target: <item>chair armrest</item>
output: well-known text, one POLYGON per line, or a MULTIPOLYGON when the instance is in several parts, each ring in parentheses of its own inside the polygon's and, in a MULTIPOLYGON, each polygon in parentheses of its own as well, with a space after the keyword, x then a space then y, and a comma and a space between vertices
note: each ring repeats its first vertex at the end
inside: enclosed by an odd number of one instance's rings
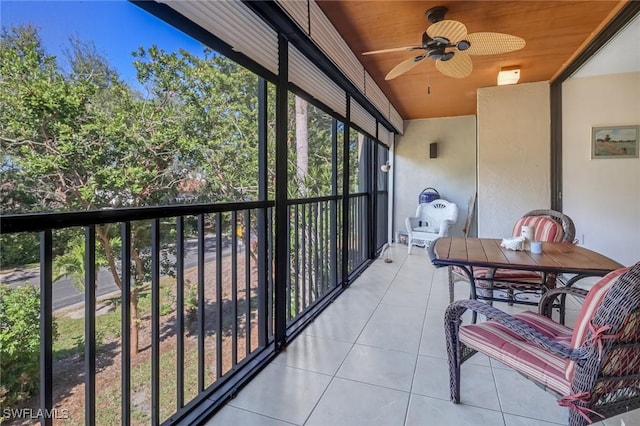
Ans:
POLYGON ((441 222, 440 226, 439 235, 440 237, 444 237, 448 236, 449 229, 455 222, 451 220, 445 220, 441 222))
MULTIPOLYGON (((548 317, 551 318, 552 310, 554 306, 557 306, 556 301, 559 297, 563 296, 570 295, 583 298, 587 296, 588 291, 580 288, 574 287, 561 287, 546 291, 540 299, 539 304, 539 313, 548 317)), ((564 302, 564 298, 562 298, 562 303, 564 302)))
POLYGON ((405 219, 405 223, 406 229, 408 233, 412 232, 413 228, 417 227, 419 222, 420 218, 416 217, 408 217, 405 219))
POLYGON ((454 323, 460 323, 461 317, 467 309, 469 309, 485 316, 490 320, 497 322, 516 333, 527 341, 535 344, 562 358, 573 360, 580 360, 586 357, 587 352, 585 348, 572 349, 560 343, 553 341, 528 325, 509 314, 483 302, 476 300, 459 300, 450 304, 445 311, 445 327, 450 327, 454 323))

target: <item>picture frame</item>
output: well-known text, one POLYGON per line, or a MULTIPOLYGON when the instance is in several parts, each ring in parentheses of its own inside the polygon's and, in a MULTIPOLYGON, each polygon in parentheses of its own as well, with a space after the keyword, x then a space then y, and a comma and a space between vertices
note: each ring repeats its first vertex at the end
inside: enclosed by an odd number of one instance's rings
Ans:
POLYGON ((591 159, 602 159, 635 158, 639 158, 639 149, 640 125, 622 125, 620 126, 608 126, 592 127, 591 159))

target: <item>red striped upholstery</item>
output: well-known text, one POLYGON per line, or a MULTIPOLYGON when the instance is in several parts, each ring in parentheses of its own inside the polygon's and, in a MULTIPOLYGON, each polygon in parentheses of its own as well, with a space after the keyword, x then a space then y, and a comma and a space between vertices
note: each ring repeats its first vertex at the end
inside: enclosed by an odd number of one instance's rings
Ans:
MULTIPOLYGON (((495 321, 487 321, 479 324, 466 325, 460 328, 460 341, 465 345, 486 354, 492 358, 496 359, 546 386, 555 390, 563 395, 568 395, 570 391, 570 382, 565 378, 566 360, 554 355, 537 345, 525 341, 521 336, 495 321)), ((555 341, 567 345, 571 339, 572 333, 571 329, 535 312, 527 311, 513 316, 555 341)))
POLYGON ((561 224, 555 220, 547 216, 525 216, 517 221, 513 229, 513 236, 520 236, 522 226, 527 225, 531 225, 535 227, 534 239, 537 241, 556 242, 562 242, 564 235, 564 231, 561 224))
MULTIPOLYGON (((520 278, 524 279, 526 278, 537 279, 540 283, 540 276, 538 273, 531 271, 514 270, 506 269, 499 269, 494 272, 494 278, 516 279, 520 278)), ((477 279, 482 279, 487 277, 488 271, 491 268, 485 267, 473 267, 474 277, 477 279)), ((459 272, 463 273, 462 271, 459 272)))
MULTIPOLYGON (((494 278, 507 281, 511 280, 526 281, 530 281, 532 285, 522 284, 517 284, 517 288, 539 288, 542 282, 541 274, 531 271, 503 269, 497 269, 494 273, 494 278)), ((490 268, 486 267, 474 267, 473 270, 474 277, 476 280, 476 285, 481 288, 485 288, 490 286, 490 282, 482 280, 486 278, 490 268)), ((454 266, 454 272, 466 278, 466 274, 460 267, 454 266)), ((547 284, 550 287, 554 287, 555 279, 555 274, 552 278, 550 275, 547 284)), ((500 288, 501 284, 498 282, 494 284, 494 288, 500 288)))
MULTIPOLYGON (((620 276, 630 268, 621 268, 609 273, 595 284, 589 291, 585 299, 580 312, 574 326, 573 335, 570 342, 570 348, 576 348, 581 347, 585 342, 589 328, 590 323, 609 290, 620 276)), ((575 370, 575 361, 570 361, 567 365, 565 376, 570 382, 573 378, 575 370)))
MULTIPOLYGON (((507 269, 499 269, 494 272, 494 278, 517 279, 537 279, 539 284, 541 278, 540 274, 532 271, 513 270, 507 269)), ((485 267, 473 267, 473 275, 476 280, 483 279, 487 277, 488 271, 491 268, 485 267)), ((459 266, 453 266, 455 272, 465 277, 467 276, 465 272, 459 266)))

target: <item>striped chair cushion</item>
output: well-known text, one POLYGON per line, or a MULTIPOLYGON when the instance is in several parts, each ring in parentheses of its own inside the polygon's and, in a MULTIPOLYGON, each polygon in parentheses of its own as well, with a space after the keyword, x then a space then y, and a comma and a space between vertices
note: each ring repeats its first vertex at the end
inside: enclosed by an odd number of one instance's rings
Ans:
MULTIPOLYGON (((621 275, 626 272, 629 268, 620 268, 608 274, 596 283, 589 291, 583 303, 581 310, 575 323, 572 337, 570 343, 570 348, 578 348, 583 345, 587 337, 590 323, 609 290, 621 275)), ((575 370, 575 361, 568 361, 565 375, 568 381, 572 381, 575 370)))
MULTIPOLYGON (((515 285, 520 288, 539 288, 542 282, 542 278, 541 274, 531 271, 503 269, 497 269, 494 273, 494 278, 506 281, 512 280, 525 281, 530 281, 532 285, 522 284, 515 285)), ((473 272, 477 287, 486 288, 490 286, 490 282, 486 281, 483 281, 487 276, 489 269, 488 267, 474 267, 473 272)), ((454 272, 466 278, 466 274, 460 267, 454 266, 454 272)), ((547 284, 548 286, 553 287, 555 283, 555 274, 553 277, 549 277, 547 284)), ((500 283, 496 282, 493 287, 500 288, 500 283)))
MULTIPOLYGON (((511 279, 536 279, 540 282, 541 275, 535 272, 531 271, 514 270, 504 269, 499 269, 494 272, 494 277, 498 278, 511 279)), ((489 267, 473 267, 473 274, 477 281, 486 278, 488 273, 489 267)), ((457 266, 452 267, 456 273, 462 276, 467 277, 466 272, 463 271, 463 269, 457 266)))
MULTIPOLYGON (((531 282, 531 285, 520 283, 514 285, 520 288, 539 288, 542 282, 542 278, 541 274, 531 271, 503 269, 498 269, 494 271, 493 278, 495 279, 507 281, 513 280, 531 282)), ((474 267, 474 276, 476 279, 477 286, 483 288, 489 287, 491 283, 488 281, 483 281, 482 279, 487 277, 489 268, 482 267, 477 270, 474 267)), ((500 288, 501 284, 499 281, 494 283, 494 287, 500 288)))
MULTIPOLYGON (((487 321, 482 323, 462 326, 460 330, 460 341, 467 346, 501 362, 540 383, 564 395, 568 395, 570 391, 570 382, 565 378, 566 360, 551 353, 537 345, 525 341, 521 336, 495 321, 487 321)), ((572 330, 546 317, 533 312, 527 311, 513 316, 551 339, 565 345, 571 340, 572 330)))
POLYGON ((534 239, 537 241, 556 242, 561 242, 564 237, 564 231, 561 224, 547 216, 525 216, 517 221, 513 229, 513 236, 520 236, 522 226, 526 225, 530 225, 535 227, 534 239))

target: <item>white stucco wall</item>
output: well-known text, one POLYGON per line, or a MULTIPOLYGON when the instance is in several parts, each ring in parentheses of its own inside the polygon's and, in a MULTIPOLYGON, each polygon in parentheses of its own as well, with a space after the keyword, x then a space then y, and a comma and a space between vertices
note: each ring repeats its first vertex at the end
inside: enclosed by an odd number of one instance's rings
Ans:
POLYGON ((587 247, 626 265, 640 261, 640 159, 591 159, 591 138, 592 126, 623 125, 640 125, 640 72, 592 77, 571 78, 562 84, 563 107, 563 210, 575 221, 577 238, 587 247))
POLYGON ((476 188, 475 168, 476 164, 476 116, 462 116, 458 117, 409 120, 404 123, 404 135, 396 137, 394 168, 394 214, 393 227, 394 231, 403 231, 405 218, 415 214, 419 194, 425 187, 433 187, 446 199, 457 204, 459 208, 459 217, 451 235, 462 236, 462 231, 467 215, 468 200, 474 195, 476 188), (437 158, 429 159, 429 144, 433 142, 438 142, 438 151, 437 158))
POLYGON ((545 209, 550 207, 550 92, 548 82, 539 82, 515 85, 483 88, 478 90, 477 102, 478 126, 478 237, 502 238, 511 235, 514 223, 525 213, 534 209, 545 209))

